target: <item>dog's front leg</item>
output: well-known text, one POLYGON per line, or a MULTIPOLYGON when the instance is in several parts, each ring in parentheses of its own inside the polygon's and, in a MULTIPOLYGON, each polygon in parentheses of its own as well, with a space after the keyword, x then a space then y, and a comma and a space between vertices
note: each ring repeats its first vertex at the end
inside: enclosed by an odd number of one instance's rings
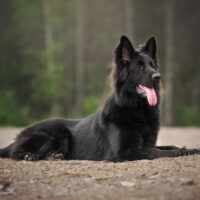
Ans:
POLYGON ((142 149, 129 149, 125 151, 120 151, 119 154, 119 159, 122 160, 134 160, 149 159, 153 159, 165 157, 175 157, 189 155, 200 154, 200 150, 196 149, 189 149, 179 148, 171 150, 164 150, 157 148, 144 148, 142 149))
POLYGON ((168 146, 157 146, 155 147, 161 150, 174 150, 183 149, 176 146, 170 145, 168 146))
POLYGON ((179 153, 180 155, 181 153, 181 156, 187 155, 200 154, 200 149, 186 149, 186 147, 181 147, 181 148, 176 146, 170 145, 172 146, 156 146, 157 149, 164 150, 174 150, 174 151, 179 153))

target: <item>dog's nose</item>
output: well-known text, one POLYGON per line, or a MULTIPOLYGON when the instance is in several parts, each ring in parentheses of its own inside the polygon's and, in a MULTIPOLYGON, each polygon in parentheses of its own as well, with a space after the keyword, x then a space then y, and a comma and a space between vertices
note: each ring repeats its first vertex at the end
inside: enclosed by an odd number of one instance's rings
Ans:
POLYGON ((162 78, 161 77, 160 73, 153 73, 152 76, 152 80, 157 81, 158 81, 162 78))

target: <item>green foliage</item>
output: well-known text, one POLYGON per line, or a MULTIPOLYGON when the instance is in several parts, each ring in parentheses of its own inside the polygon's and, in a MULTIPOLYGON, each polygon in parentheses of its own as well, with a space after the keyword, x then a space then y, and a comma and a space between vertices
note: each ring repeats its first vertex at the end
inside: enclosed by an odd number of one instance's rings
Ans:
POLYGON ((30 122, 29 109, 28 107, 24 106, 21 105, 20 102, 17 102, 15 96, 14 97, 13 93, 8 93, 6 96, 2 95, 0 95, 0 109, 1 107, 0 114, 0 125, 9 125, 20 126, 24 126, 28 124, 30 122))
POLYGON ((176 113, 176 117, 177 119, 176 124, 180 126, 200 126, 200 109, 195 105, 187 106, 189 105, 185 105, 180 107, 179 107, 178 111, 176 113))
POLYGON ((35 88, 35 90, 31 95, 33 101, 44 103, 48 103, 48 101, 55 98, 58 99, 61 97, 61 93, 59 85, 59 79, 62 73, 62 66, 56 65, 56 70, 53 72, 49 72, 45 70, 38 71, 37 75, 35 77, 32 82, 32 88, 35 88))
MULTIPOLYGON (((33 1, 21 0, 16 1, 8 0, 2 2, 0 27, 1 32, 0 45, 0 125, 5 125, 24 126, 33 121, 55 116, 53 112, 55 103, 59 111, 57 115, 62 116, 72 117, 74 108, 76 107, 76 99, 77 49, 82 47, 83 51, 84 70, 83 99, 83 111, 82 116, 86 116, 93 113, 97 110, 99 103, 99 97, 104 97, 110 87, 107 80, 110 71, 112 56, 114 49, 119 41, 120 35, 125 33, 126 16, 124 6, 124 1, 117 0, 115 1, 92 1, 84 0, 85 6, 83 14, 83 31, 82 35, 83 43, 79 47, 77 43, 77 16, 76 1, 70 0, 66 1, 62 0, 57 1, 49 0, 49 4, 51 11, 49 19, 52 27, 52 48, 51 50, 46 47, 45 36, 46 19, 44 13, 43 0, 35 0, 33 1), (49 60, 53 62, 53 68, 49 67, 49 60)), ((174 95, 174 125, 196 125, 200 126, 200 117, 199 69, 198 64, 200 60, 198 56, 194 57, 199 50, 199 41, 194 42, 193 38, 199 38, 199 28, 198 23, 199 14, 198 7, 195 2, 191 3, 188 1, 184 0, 181 7, 175 3, 176 9, 175 17, 179 26, 174 26, 174 58, 176 65, 173 73, 176 80, 173 83, 174 95), (185 18, 188 13, 190 17, 185 18)), ((135 45, 139 44, 145 40, 151 34, 155 35, 158 42, 160 70, 164 79, 165 75, 166 31, 165 22, 166 18, 165 13, 165 4, 161 1, 157 0, 153 1, 137 1, 132 4, 134 12, 133 23, 135 27, 132 27, 134 35, 130 37, 135 45)))
POLYGON ((91 114, 95 113, 98 107, 98 98, 95 96, 88 96, 84 98, 84 103, 83 101, 84 107, 83 105, 84 109, 83 107, 84 111, 82 112, 84 112, 84 116, 87 116, 91 114))

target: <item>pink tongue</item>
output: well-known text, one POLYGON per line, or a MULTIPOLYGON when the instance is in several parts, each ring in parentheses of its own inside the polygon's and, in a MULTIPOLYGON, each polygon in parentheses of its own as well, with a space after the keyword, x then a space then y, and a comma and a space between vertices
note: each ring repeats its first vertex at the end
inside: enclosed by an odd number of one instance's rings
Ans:
POLYGON ((150 106, 153 106, 157 104, 157 97, 154 89, 152 88, 147 87, 143 86, 142 85, 142 89, 145 90, 147 97, 148 102, 150 106))

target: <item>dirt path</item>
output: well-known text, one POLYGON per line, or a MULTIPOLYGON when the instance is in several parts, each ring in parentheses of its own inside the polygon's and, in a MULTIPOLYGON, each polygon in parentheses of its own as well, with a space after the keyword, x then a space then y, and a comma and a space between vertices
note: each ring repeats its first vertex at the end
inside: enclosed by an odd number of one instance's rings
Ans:
MULTIPOLYGON (((51 200, 55 199, 72 200, 79 199, 83 200, 98 199, 104 200, 111 199, 116 200, 120 199, 123 200, 127 199, 146 200, 166 200, 171 199, 176 200, 180 199, 187 200, 200 200, 200 156, 195 156, 191 156, 175 158, 164 158, 151 161, 147 160, 120 163, 102 162, 80 161, 43 161, 35 162, 21 161, 17 162, 9 159, 0 159, 0 199, 5 200, 19 200, 44 199, 51 200)), ((183 142, 191 147, 200 147, 200 129, 190 128, 192 129, 174 129, 164 128, 161 132, 158 142, 160 144, 168 144, 168 142, 181 146, 183 142), (171 134, 174 130, 177 136, 171 134)), ((7 133, 4 128, 0 133, 0 146, 5 146, 12 138, 18 130, 16 129, 12 131, 7 129, 7 133)))

